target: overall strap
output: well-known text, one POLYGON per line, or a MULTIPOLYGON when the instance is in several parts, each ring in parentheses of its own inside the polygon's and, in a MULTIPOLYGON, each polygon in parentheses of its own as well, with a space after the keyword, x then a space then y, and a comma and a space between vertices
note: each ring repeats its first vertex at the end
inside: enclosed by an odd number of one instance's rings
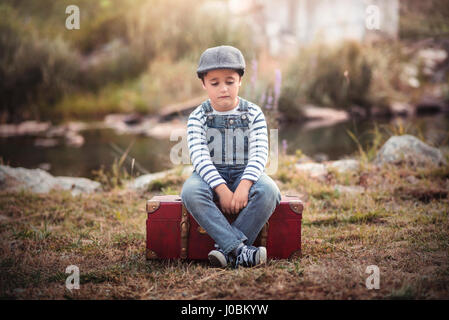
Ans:
POLYGON ((238 106, 237 111, 241 111, 246 112, 248 111, 248 101, 239 97, 239 108, 238 106))
POLYGON ((211 105, 210 104, 209 98, 208 100, 204 101, 202 104, 202 109, 205 114, 207 113, 211 113, 213 110, 211 105))
MULTIPOLYGON (((238 111, 248 112, 248 101, 239 97, 239 105, 237 109, 237 111, 238 111)), ((210 103, 210 100, 208 99, 202 103, 202 109, 205 114, 207 113, 211 113, 213 110, 213 109, 210 103)))

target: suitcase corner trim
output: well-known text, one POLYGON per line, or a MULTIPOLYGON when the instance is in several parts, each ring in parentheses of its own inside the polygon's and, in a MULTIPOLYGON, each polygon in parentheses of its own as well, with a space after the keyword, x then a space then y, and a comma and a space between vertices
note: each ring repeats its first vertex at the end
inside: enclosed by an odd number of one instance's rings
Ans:
POLYGON ((289 206, 292 211, 297 214, 302 214, 304 206, 301 200, 293 200, 289 201, 289 206))
POLYGON ((160 201, 154 200, 148 200, 146 204, 146 210, 149 214, 153 213, 159 209, 160 205, 160 201))

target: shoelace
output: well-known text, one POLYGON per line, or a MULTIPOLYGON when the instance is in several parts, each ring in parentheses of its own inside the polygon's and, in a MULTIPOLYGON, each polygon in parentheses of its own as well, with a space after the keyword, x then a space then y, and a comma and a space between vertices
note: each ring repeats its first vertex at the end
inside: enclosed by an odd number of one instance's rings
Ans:
POLYGON ((250 266, 254 266, 256 264, 255 257, 256 253, 258 249, 254 247, 248 247, 246 246, 242 248, 241 253, 237 256, 236 261, 235 267, 237 267, 240 265, 246 266, 246 267, 250 266))

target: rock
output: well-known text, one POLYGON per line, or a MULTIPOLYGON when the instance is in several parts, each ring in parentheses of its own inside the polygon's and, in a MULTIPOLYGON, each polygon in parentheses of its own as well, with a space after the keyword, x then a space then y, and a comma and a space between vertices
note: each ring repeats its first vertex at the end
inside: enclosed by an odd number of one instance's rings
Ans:
POLYGON ((440 165, 445 164, 445 160, 440 150, 430 146, 413 136, 409 135, 404 135, 400 136, 391 136, 378 152, 374 161, 375 164, 380 165, 387 163, 397 164, 404 161, 410 164, 417 165, 423 165, 427 164, 440 165))
POLYGON ((84 137, 79 134, 72 131, 70 131, 66 134, 65 139, 66 137, 66 144, 73 147, 80 147, 84 144, 85 140, 84 137))
POLYGON ((305 105, 302 111, 304 119, 308 120, 303 127, 304 130, 309 130, 321 127, 331 126, 335 124, 349 119, 349 114, 345 111, 322 107, 318 107, 311 105, 305 105))
POLYGON ((359 186, 350 186, 338 185, 338 184, 334 186, 334 188, 335 190, 341 193, 345 193, 358 194, 365 192, 365 190, 363 187, 359 186))
POLYGON ((54 186, 56 182, 53 176, 45 171, 41 169, 36 169, 14 168, 7 166, 0 165, 0 190, 6 190, 17 191, 22 189, 26 189, 36 193, 48 193, 54 186))
POLYGON ((146 129, 145 135, 161 139, 170 138, 171 134, 176 131, 179 133, 183 133, 186 132, 187 126, 185 122, 178 120, 180 119, 176 119, 169 122, 158 123, 153 126, 147 130, 146 129))
POLYGON ((53 147, 57 145, 58 145, 58 140, 50 138, 39 138, 35 140, 34 145, 38 147, 53 147))
POLYGON ((344 173, 350 171, 355 171, 359 170, 360 166, 360 162, 358 160, 350 159, 345 159, 341 160, 333 161, 327 164, 327 168, 330 169, 334 169, 338 172, 340 173, 344 173))
POLYGON ((323 153, 318 153, 313 156, 313 157, 316 162, 323 162, 328 161, 328 155, 323 153))
POLYGON ((104 122, 105 126, 114 130, 119 134, 140 134, 163 139, 170 138, 171 134, 174 130, 179 130, 179 132, 185 132, 186 128, 186 122, 176 119, 166 122, 161 122, 155 117, 142 117, 137 120, 125 114, 110 114, 105 117, 104 122))
POLYGON ((93 125, 89 125, 85 123, 81 122, 68 122, 68 123, 56 126, 51 127, 46 133, 46 137, 50 138, 53 137, 66 137, 67 135, 71 135, 76 134, 80 131, 88 129, 90 127, 94 127, 93 125))
POLYGON ((312 163, 302 163, 296 164, 296 169, 301 172, 307 173, 310 177, 317 178, 324 178, 328 173, 328 171, 325 165, 320 163, 316 163, 310 162, 312 163))
POLYGON ((101 184, 97 181, 93 181, 89 179, 81 177, 68 177, 60 176, 55 178, 56 182, 54 187, 66 190, 71 190, 72 195, 78 195, 82 193, 93 193, 101 188, 101 184))
POLYGON ((336 121, 334 122, 344 121, 349 119, 347 111, 333 109, 324 107, 319 107, 311 105, 306 105, 303 109, 303 116, 308 119, 310 120, 317 119, 325 119, 329 121, 336 121))
POLYGON ((19 124, 4 124, 0 125, 0 136, 8 137, 11 136, 34 135, 42 133, 46 131, 50 128, 50 122, 25 121, 19 124))
POLYGON ((414 113, 414 108, 410 104, 396 101, 391 103, 390 108, 391 113, 395 116, 408 116, 414 113))
POLYGON ((41 169, 36 169, 14 168, 7 166, 0 165, 0 190, 13 191, 27 190, 36 193, 47 193, 54 189, 70 190, 73 196, 82 193, 88 193, 101 189, 101 184, 86 178, 66 177, 55 177, 41 169))
MULTIPOLYGON (((179 168, 176 168, 172 169, 160 172, 153 173, 142 175, 138 177, 132 181, 127 184, 127 188, 133 189, 136 190, 142 189, 146 189, 152 181, 165 178, 167 175, 178 172, 179 168)), ((181 173, 181 176, 186 178, 190 176, 192 174, 193 170, 193 166, 189 165, 184 167, 181 173)))
POLYGON ((328 173, 330 169, 336 170, 337 172, 342 173, 351 171, 355 171, 359 170, 360 166, 359 161, 352 159, 344 159, 342 160, 332 161, 324 163, 309 162, 305 163, 296 163, 296 170, 307 173, 310 177, 319 178, 324 178, 328 173))
POLYGON ((152 181, 163 178, 168 174, 167 170, 162 172, 152 173, 139 176, 129 183, 127 184, 127 188, 134 189, 134 190, 141 189, 146 189, 152 181))

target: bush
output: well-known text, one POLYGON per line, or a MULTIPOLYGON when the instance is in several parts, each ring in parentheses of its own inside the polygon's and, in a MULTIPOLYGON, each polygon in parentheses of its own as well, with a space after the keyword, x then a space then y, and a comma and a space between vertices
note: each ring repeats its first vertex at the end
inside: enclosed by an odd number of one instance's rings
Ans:
POLYGON ((81 0, 76 3, 80 7, 81 30, 67 31, 64 26, 66 5, 71 4, 69 0, 32 2, 6 0, 0 7, 2 19, 0 23, 0 91, 3 116, 2 121, 22 120, 22 118, 38 118, 41 114, 54 116, 63 111, 64 115, 93 114, 124 110, 129 111, 154 110, 163 104, 169 104, 192 98, 197 95, 198 89, 192 86, 197 62, 202 51, 211 46, 226 44, 237 46, 246 54, 252 50, 251 36, 247 32, 248 28, 242 28, 236 23, 229 24, 229 17, 220 10, 202 10, 205 1, 182 0, 111 0, 95 1, 81 0), (111 98, 101 101, 112 90, 120 91, 111 98), (185 81, 186 73, 193 76, 185 81), (119 101, 124 95, 126 102, 119 101), (144 93, 142 87, 150 90, 144 93))
POLYGON ((408 88, 400 81, 404 63, 408 58, 402 55, 399 46, 387 43, 383 45, 379 44, 372 46, 368 44, 364 45, 352 42, 346 42, 337 47, 318 45, 303 49, 287 64, 281 95, 279 101, 279 110, 288 119, 297 119, 302 117, 302 109, 307 103, 328 107, 349 110, 355 106, 364 108, 369 115, 373 107, 388 108, 392 100, 405 100, 405 94, 399 93, 408 88))

